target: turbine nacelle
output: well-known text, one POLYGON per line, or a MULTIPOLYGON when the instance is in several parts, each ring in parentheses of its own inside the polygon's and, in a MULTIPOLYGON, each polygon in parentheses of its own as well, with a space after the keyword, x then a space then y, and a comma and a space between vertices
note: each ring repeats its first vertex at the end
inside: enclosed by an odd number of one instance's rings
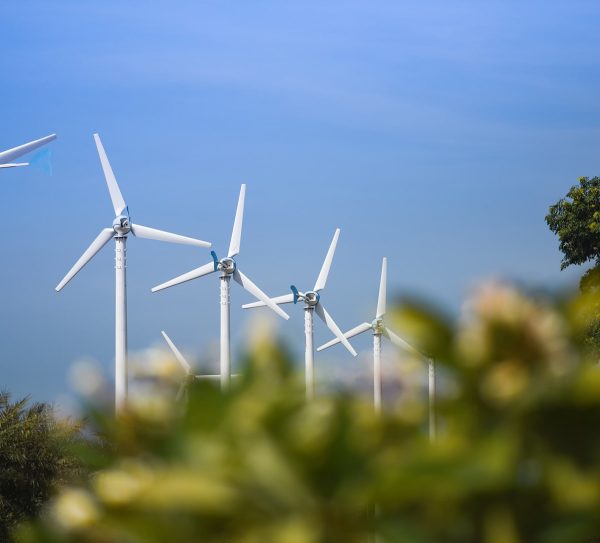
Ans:
POLYGON ((218 263, 218 269, 225 275, 231 275, 235 272, 236 268, 236 263, 234 259, 230 257, 222 258, 218 263))
POLYGON ((293 285, 290 287, 294 296, 293 301, 295 304, 299 300, 304 301, 307 306, 312 307, 316 306, 319 303, 320 297, 319 293, 314 291, 308 291, 305 293, 301 292, 293 285))
POLYGON ((117 235, 120 237, 126 236, 131 230, 130 219, 128 215, 123 215, 123 214, 116 217, 113 222, 113 228, 117 235))
POLYGON ((313 307, 317 305, 319 301, 320 297, 319 293, 318 293, 314 291, 309 291, 305 293, 304 292, 303 297, 304 301, 308 306, 313 307))
POLYGON ((373 334, 380 335, 384 333, 385 328, 382 317, 378 319, 374 319, 371 324, 371 327, 373 331, 373 334))

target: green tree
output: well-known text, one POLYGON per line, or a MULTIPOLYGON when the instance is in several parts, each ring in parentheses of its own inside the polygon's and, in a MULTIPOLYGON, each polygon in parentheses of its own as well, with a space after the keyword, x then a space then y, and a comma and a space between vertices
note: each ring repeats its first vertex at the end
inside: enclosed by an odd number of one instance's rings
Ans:
POLYGON ((586 343, 598 353, 600 349, 600 177, 580 177, 579 184, 571 187, 566 196, 550 207, 549 212, 545 219, 551 231, 559 237, 559 247, 563 255, 561 270, 571 265, 580 265, 589 262, 593 262, 594 266, 586 271, 580 279, 580 290, 588 296, 588 324, 584 335, 586 343))
POLYGON ((549 212, 545 219, 550 228, 559 238, 559 247, 564 256, 561 265, 561 270, 571 265, 579 265, 593 260, 597 266, 600 262, 600 178, 580 177, 579 184, 571 187, 566 196, 550 207, 549 212))
POLYGON ((0 541, 8 541, 11 528, 23 520, 34 517, 57 488, 58 484, 66 480, 75 473, 77 464, 68 449, 77 435, 77 427, 65 422, 57 422, 53 416, 52 410, 47 404, 39 403, 28 405, 28 400, 12 401, 8 392, 0 392, 0 541))

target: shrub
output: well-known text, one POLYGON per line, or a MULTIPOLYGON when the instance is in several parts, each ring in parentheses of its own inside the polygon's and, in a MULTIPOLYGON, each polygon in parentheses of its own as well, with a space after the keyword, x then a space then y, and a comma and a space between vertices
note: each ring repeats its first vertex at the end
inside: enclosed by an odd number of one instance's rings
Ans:
POLYGON ((435 356, 440 373, 437 413, 440 425, 436 442, 427 440, 427 398, 405 393, 378 417, 369 402, 348 394, 321 396, 309 404, 284 352, 268 341, 256 340, 240 383, 225 395, 209 383, 193 383, 186 408, 158 394, 142 408, 133 408, 115 425, 111 418, 96 414, 94 420, 112 446, 90 453, 96 471, 86 484, 63 489, 43 519, 20 530, 21 541, 105 543, 223 541, 245 543, 272 541, 286 543, 363 542, 376 535, 382 541, 413 543, 591 543, 600 533, 600 370, 580 344, 584 298, 558 308, 502 285, 487 285, 470 301, 466 314, 455 324, 420 306, 402 306, 395 311, 396 322, 423 350, 435 356))

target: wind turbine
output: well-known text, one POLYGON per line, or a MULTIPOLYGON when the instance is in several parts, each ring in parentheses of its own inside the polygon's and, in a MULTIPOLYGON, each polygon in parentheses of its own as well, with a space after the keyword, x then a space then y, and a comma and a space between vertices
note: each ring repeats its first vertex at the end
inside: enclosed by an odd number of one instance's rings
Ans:
POLYGON ((2 152, 0 152, 0 168, 8 168, 28 166, 29 162, 16 163, 10 162, 56 139, 56 134, 52 134, 47 136, 2 152))
MULTIPOLYGON (((220 374, 208 374, 198 375, 194 373, 190 365, 182 354, 172 341, 165 331, 161 331, 162 336, 168 345, 176 359, 180 364, 186 373, 186 378, 182 383, 178 391, 176 398, 177 400, 181 399, 184 393, 187 382, 194 379, 203 380, 213 380, 220 379, 220 374)), ((238 375, 234 375, 235 378, 238 375)))
MULTIPOLYGON (((381 339, 383 335, 395 345, 424 359, 424 355, 384 325, 384 318, 386 311, 387 267, 387 258, 383 257, 382 264, 378 300, 375 318, 371 323, 365 322, 348 331, 343 335, 347 339, 356 336, 371 329, 373 336, 373 382, 374 406, 377 412, 381 412, 382 390, 381 365, 381 339)), ((429 359, 430 423, 430 436, 436 432, 433 420, 433 399, 432 394, 435 390, 435 378, 433 361, 429 359)), ((321 351, 339 343, 340 339, 336 337, 318 348, 317 351, 321 351)))
MULTIPOLYGON (((276 304, 296 303, 300 300, 304 301, 305 317, 305 337, 306 341, 305 352, 305 371, 306 395, 309 400, 314 396, 314 355, 313 332, 313 313, 315 313, 337 337, 337 341, 342 342, 352 355, 357 356, 356 352, 345 337, 333 319, 320 301, 320 292, 325 288, 340 232, 339 227, 335 232, 320 272, 312 291, 301 292, 292 284, 290 288, 292 292, 272 299, 276 304)), ((255 302, 241 306, 245 308, 251 308, 263 306, 264 302, 255 302)))
POLYGON ((128 207, 124 200, 98 134, 94 134, 95 141, 114 210, 116 216, 110 228, 104 228, 54 290, 59 291, 114 237, 115 243, 116 300, 115 315, 115 401, 117 414, 121 409, 127 400, 127 316, 126 293, 126 241, 130 232, 137 237, 201 247, 211 247, 208 242, 163 231, 132 223, 130 219, 128 207))
POLYGON ((239 255, 243 220, 246 185, 242 183, 240 191, 232 233, 228 252, 226 257, 219 260, 215 252, 211 251, 213 261, 193 270, 152 288, 153 293, 215 272, 220 271, 220 365, 221 387, 226 390, 230 385, 231 372, 230 347, 230 281, 232 277, 244 289, 263 302, 284 319, 289 319, 289 315, 280 308, 240 270, 234 257, 239 255))

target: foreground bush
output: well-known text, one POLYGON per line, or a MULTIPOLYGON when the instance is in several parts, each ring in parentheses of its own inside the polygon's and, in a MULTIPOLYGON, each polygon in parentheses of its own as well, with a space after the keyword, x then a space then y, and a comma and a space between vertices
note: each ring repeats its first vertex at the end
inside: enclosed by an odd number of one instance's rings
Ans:
POLYGON ((87 459, 96 471, 85 485, 63 489, 41 521, 20 529, 21 542, 119 543, 223 541, 245 543, 366 542, 376 534, 380 541, 413 543, 593 543, 600 532, 600 370, 579 345, 585 334, 587 300, 580 299, 559 308, 525 297, 510 287, 488 286, 478 293, 459 322, 452 324, 432 312, 411 305, 396 310, 397 325, 438 361, 438 439, 431 444, 427 437, 427 401, 423 395, 406 392, 379 418, 368 402, 345 394, 305 403, 302 389, 282 349, 259 339, 250 351, 244 376, 231 392, 223 395, 209 383, 194 383, 185 408, 157 392, 130 410, 117 424, 95 412, 93 419, 111 447, 89 450, 87 459))
POLYGON ((77 465, 70 451, 70 447, 77 434, 77 428, 66 422, 59 423, 54 419, 52 411, 48 405, 39 403, 28 406, 27 400, 11 401, 9 393, 0 392, 0 541, 8 541, 10 529, 19 522, 34 517, 60 484, 65 482, 75 474, 77 465))

